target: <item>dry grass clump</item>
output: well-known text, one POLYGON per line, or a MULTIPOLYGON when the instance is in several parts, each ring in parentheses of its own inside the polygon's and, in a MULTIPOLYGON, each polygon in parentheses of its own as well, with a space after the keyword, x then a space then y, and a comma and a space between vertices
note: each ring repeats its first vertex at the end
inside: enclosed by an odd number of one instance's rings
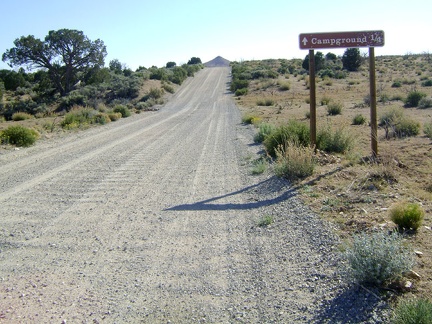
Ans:
POLYGON ((12 120, 15 121, 20 121, 34 118, 34 116, 30 114, 23 112, 17 112, 12 115, 12 120))
POLYGON ((275 171, 276 175, 287 178, 292 180, 304 178, 313 174, 314 169, 316 164, 315 159, 314 149, 309 146, 304 146, 297 144, 294 142, 286 142, 284 146, 279 146, 276 150, 276 154, 275 171))
POLYGON ((423 209, 420 205, 415 203, 400 202, 392 206, 390 210, 390 215, 391 219, 394 223, 398 225, 400 231, 407 230, 412 230, 416 231, 421 225, 424 218, 425 213, 423 209))

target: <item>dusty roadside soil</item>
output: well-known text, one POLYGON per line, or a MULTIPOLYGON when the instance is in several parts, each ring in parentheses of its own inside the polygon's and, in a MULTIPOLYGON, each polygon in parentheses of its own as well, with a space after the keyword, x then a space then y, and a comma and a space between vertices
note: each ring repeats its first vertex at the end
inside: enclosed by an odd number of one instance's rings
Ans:
POLYGON ((253 131, 240 123, 240 114, 227 90, 229 68, 207 68, 185 83, 174 96, 160 111, 137 115, 114 123, 61 138, 43 141, 32 147, 15 151, 1 151, 0 159, 0 322, 11 323, 122 323, 141 322, 145 323, 240 322, 248 323, 281 322, 346 322, 348 318, 358 322, 381 322, 386 316, 385 303, 361 288, 347 286, 340 279, 337 249, 338 241, 331 228, 300 203, 288 183, 268 175, 251 176, 249 162, 260 148, 253 145, 253 131), (268 227, 257 226, 263 216, 270 216, 274 222, 268 227))

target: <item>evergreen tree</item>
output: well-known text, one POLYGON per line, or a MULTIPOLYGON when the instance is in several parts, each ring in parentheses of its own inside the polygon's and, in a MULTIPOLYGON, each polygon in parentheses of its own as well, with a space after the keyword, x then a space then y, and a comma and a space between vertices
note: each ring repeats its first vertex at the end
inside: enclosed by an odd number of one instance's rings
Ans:
POLYGON ((361 66, 362 60, 359 49, 357 48, 347 48, 342 57, 343 68, 347 69, 349 71, 358 71, 359 67, 361 66))

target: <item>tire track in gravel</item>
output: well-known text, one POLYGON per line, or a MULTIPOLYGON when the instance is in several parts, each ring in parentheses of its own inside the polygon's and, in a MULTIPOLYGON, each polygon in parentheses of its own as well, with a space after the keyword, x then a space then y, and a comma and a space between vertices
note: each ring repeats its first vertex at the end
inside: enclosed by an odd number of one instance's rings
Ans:
POLYGON ((252 178, 246 175, 245 156, 256 154, 257 147, 250 146, 252 135, 240 122, 240 114, 226 89, 229 76, 229 68, 207 68, 188 80, 159 112, 137 115, 115 123, 0 157, 0 217, 2 224, 0 235, 0 291, 4 294, 0 310, 8 320, 28 322, 72 322, 143 323, 242 322, 246 323, 312 321, 316 302, 328 298, 335 292, 331 252, 334 240, 324 224, 316 221, 295 198, 287 182, 264 175, 252 178), (256 221, 264 214, 275 215, 276 226, 268 229, 257 228, 256 221))

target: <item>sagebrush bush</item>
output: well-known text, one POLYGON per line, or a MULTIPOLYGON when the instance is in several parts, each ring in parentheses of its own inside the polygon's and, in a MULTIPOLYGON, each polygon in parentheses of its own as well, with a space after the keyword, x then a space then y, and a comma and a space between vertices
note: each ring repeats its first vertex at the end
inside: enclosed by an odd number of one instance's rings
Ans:
POLYGON ((61 110, 68 110, 75 106, 85 106, 87 103, 88 98, 84 95, 80 93, 77 91, 72 91, 66 96, 62 98, 61 98, 59 106, 60 111, 61 110))
POLYGON ((237 80, 233 80, 230 86, 230 90, 233 92, 234 92, 239 89, 248 88, 249 84, 249 82, 248 80, 244 80, 236 79, 237 80))
POLYGON ((62 127, 67 129, 71 129, 76 128, 82 125, 89 124, 93 122, 93 117, 99 113, 95 110, 91 108, 85 107, 74 107, 71 111, 66 114, 61 124, 62 127))
POLYGON ((343 109, 342 103, 330 103, 327 105, 327 109, 328 115, 334 116, 335 115, 340 115, 342 112, 342 107, 343 109))
POLYGON ((354 138, 347 130, 343 128, 339 128, 333 131, 329 125, 323 128, 319 129, 317 133, 316 144, 317 148, 322 151, 338 153, 345 153, 351 150, 354 145, 354 138))
POLYGON ((27 128, 20 125, 16 125, 14 126, 10 126, 4 130, 0 134, 0 138, 2 143, 10 144, 18 146, 27 147, 33 145, 39 136, 38 132, 32 129, 27 128))
POLYGON ((163 83, 162 88, 169 93, 171 93, 171 94, 175 92, 174 86, 173 88, 172 86, 168 84, 164 84, 163 83))
POLYGON ((420 123, 410 118, 406 117, 399 121, 399 123, 394 126, 394 130, 396 137, 402 138, 403 137, 409 137, 418 135, 420 132, 420 123))
POLYGON ((375 286, 383 286, 396 280, 402 276, 403 272, 411 270, 414 263, 412 255, 409 249, 404 243, 401 235, 396 232, 389 234, 381 232, 369 234, 364 233, 354 236, 353 240, 344 253, 344 257, 348 262, 349 267, 348 274, 355 281, 361 284, 375 286))
POLYGON ((20 121, 30 119, 34 117, 30 114, 23 112, 17 112, 12 115, 12 120, 15 121, 20 121))
POLYGON ((280 177, 284 177, 291 180, 302 178, 312 175, 315 167, 315 160, 314 149, 309 146, 300 145, 294 142, 288 142, 283 145, 276 148, 276 158, 275 171, 276 175, 280 177))
POLYGON ((383 127, 386 134, 386 138, 397 137, 404 137, 415 136, 419 134, 420 130, 420 125, 421 124, 410 118, 405 116, 403 108, 392 108, 386 112, 380 117, 379 122, 379 126, 383 127))
POLYGON ((405 104, 409 107, 417 107, 419 104, 420 100, 424 97, 426 97, 426 94, 422 92, 414 90, 414 91, 409 92, 407 97, 405 101, 405 104))
POLYGON ((366 118, 361 114, 356 114, 358 115, 354 116, 352 123, 354 125, 362 125, 366 123, 366 118))
POLYGON ((262 123, 259 125, 259 129, 258 132, 254 137, 254 142, 257 143, 262 143, 268 135, 270 135, 276 128, 274 125, 266 123, 262 123))
POLYGON ((117 105, 113 108, 113 112, 117 113, 121 113, 123 119, 124 118, 129 117, 131 114, 130 110, 125 106, 123 105, 117 105))
POLYGON ((422 86, 427 87, 428 87, 432 86, 432 80, 424 80, 426 81, 422 82, 422 86))
POLYGON ((429 98, 426 97, 422 98, 419 102, 419 103, 418 107, 422 109, 431 108, 432 106, 432 98, 429 98))
POLYGON ((301 146, 308 146, 310 142, 310 130, 308 125, 295 120, 290 120, 287 125, 283 125, 278 127, 267 136, 266 137, 263 142, 265 149, 270 156, 276 157, 276 149, 280 147, 284 147, 288 143, 293 142, 301 146))
POLYGON ((147 93, 148 98, 158 99, 162 97, 164 94, 164 90, 160 88, 151 88, 149 91, 148 95, 147 93))
POLYGON ((268 161, 264 158, 259 158, 261 159, 258 159, 253 162, 253 166, 251 172, 254 175, 256 175, 264 173, 267 169, 268 165, 268 161))
POLYGON ((383 126, 396 124, 398 121, 404 117, 404 110, 401 108, 393 108, 389 110, 388 110, 381 115, 379 119, 379 126, 383 126))
POLYGON ((420 227, 424 217, 425 212, 422 207, 418 204, 414 203, 400 202, 392 207, 390 210, 390 216, 392 221, 398 226, 400 230, 416 230, 420 227))
POLYGON ((432 302, 426 299, 420 299, 416 300, 412 300, 402 301, 398 304, 393 313, 392 319, 392 323, 397 324, 428 324, 432 323, 432 302))
POLYGON ((138 111, 154 111, 158 109, 154 107, 154 106, 158 104, 163 104, 163 99, 156 100, 154 99, 150 99, 144 102, 138 102, 135 106, 135 107, 138 111))

